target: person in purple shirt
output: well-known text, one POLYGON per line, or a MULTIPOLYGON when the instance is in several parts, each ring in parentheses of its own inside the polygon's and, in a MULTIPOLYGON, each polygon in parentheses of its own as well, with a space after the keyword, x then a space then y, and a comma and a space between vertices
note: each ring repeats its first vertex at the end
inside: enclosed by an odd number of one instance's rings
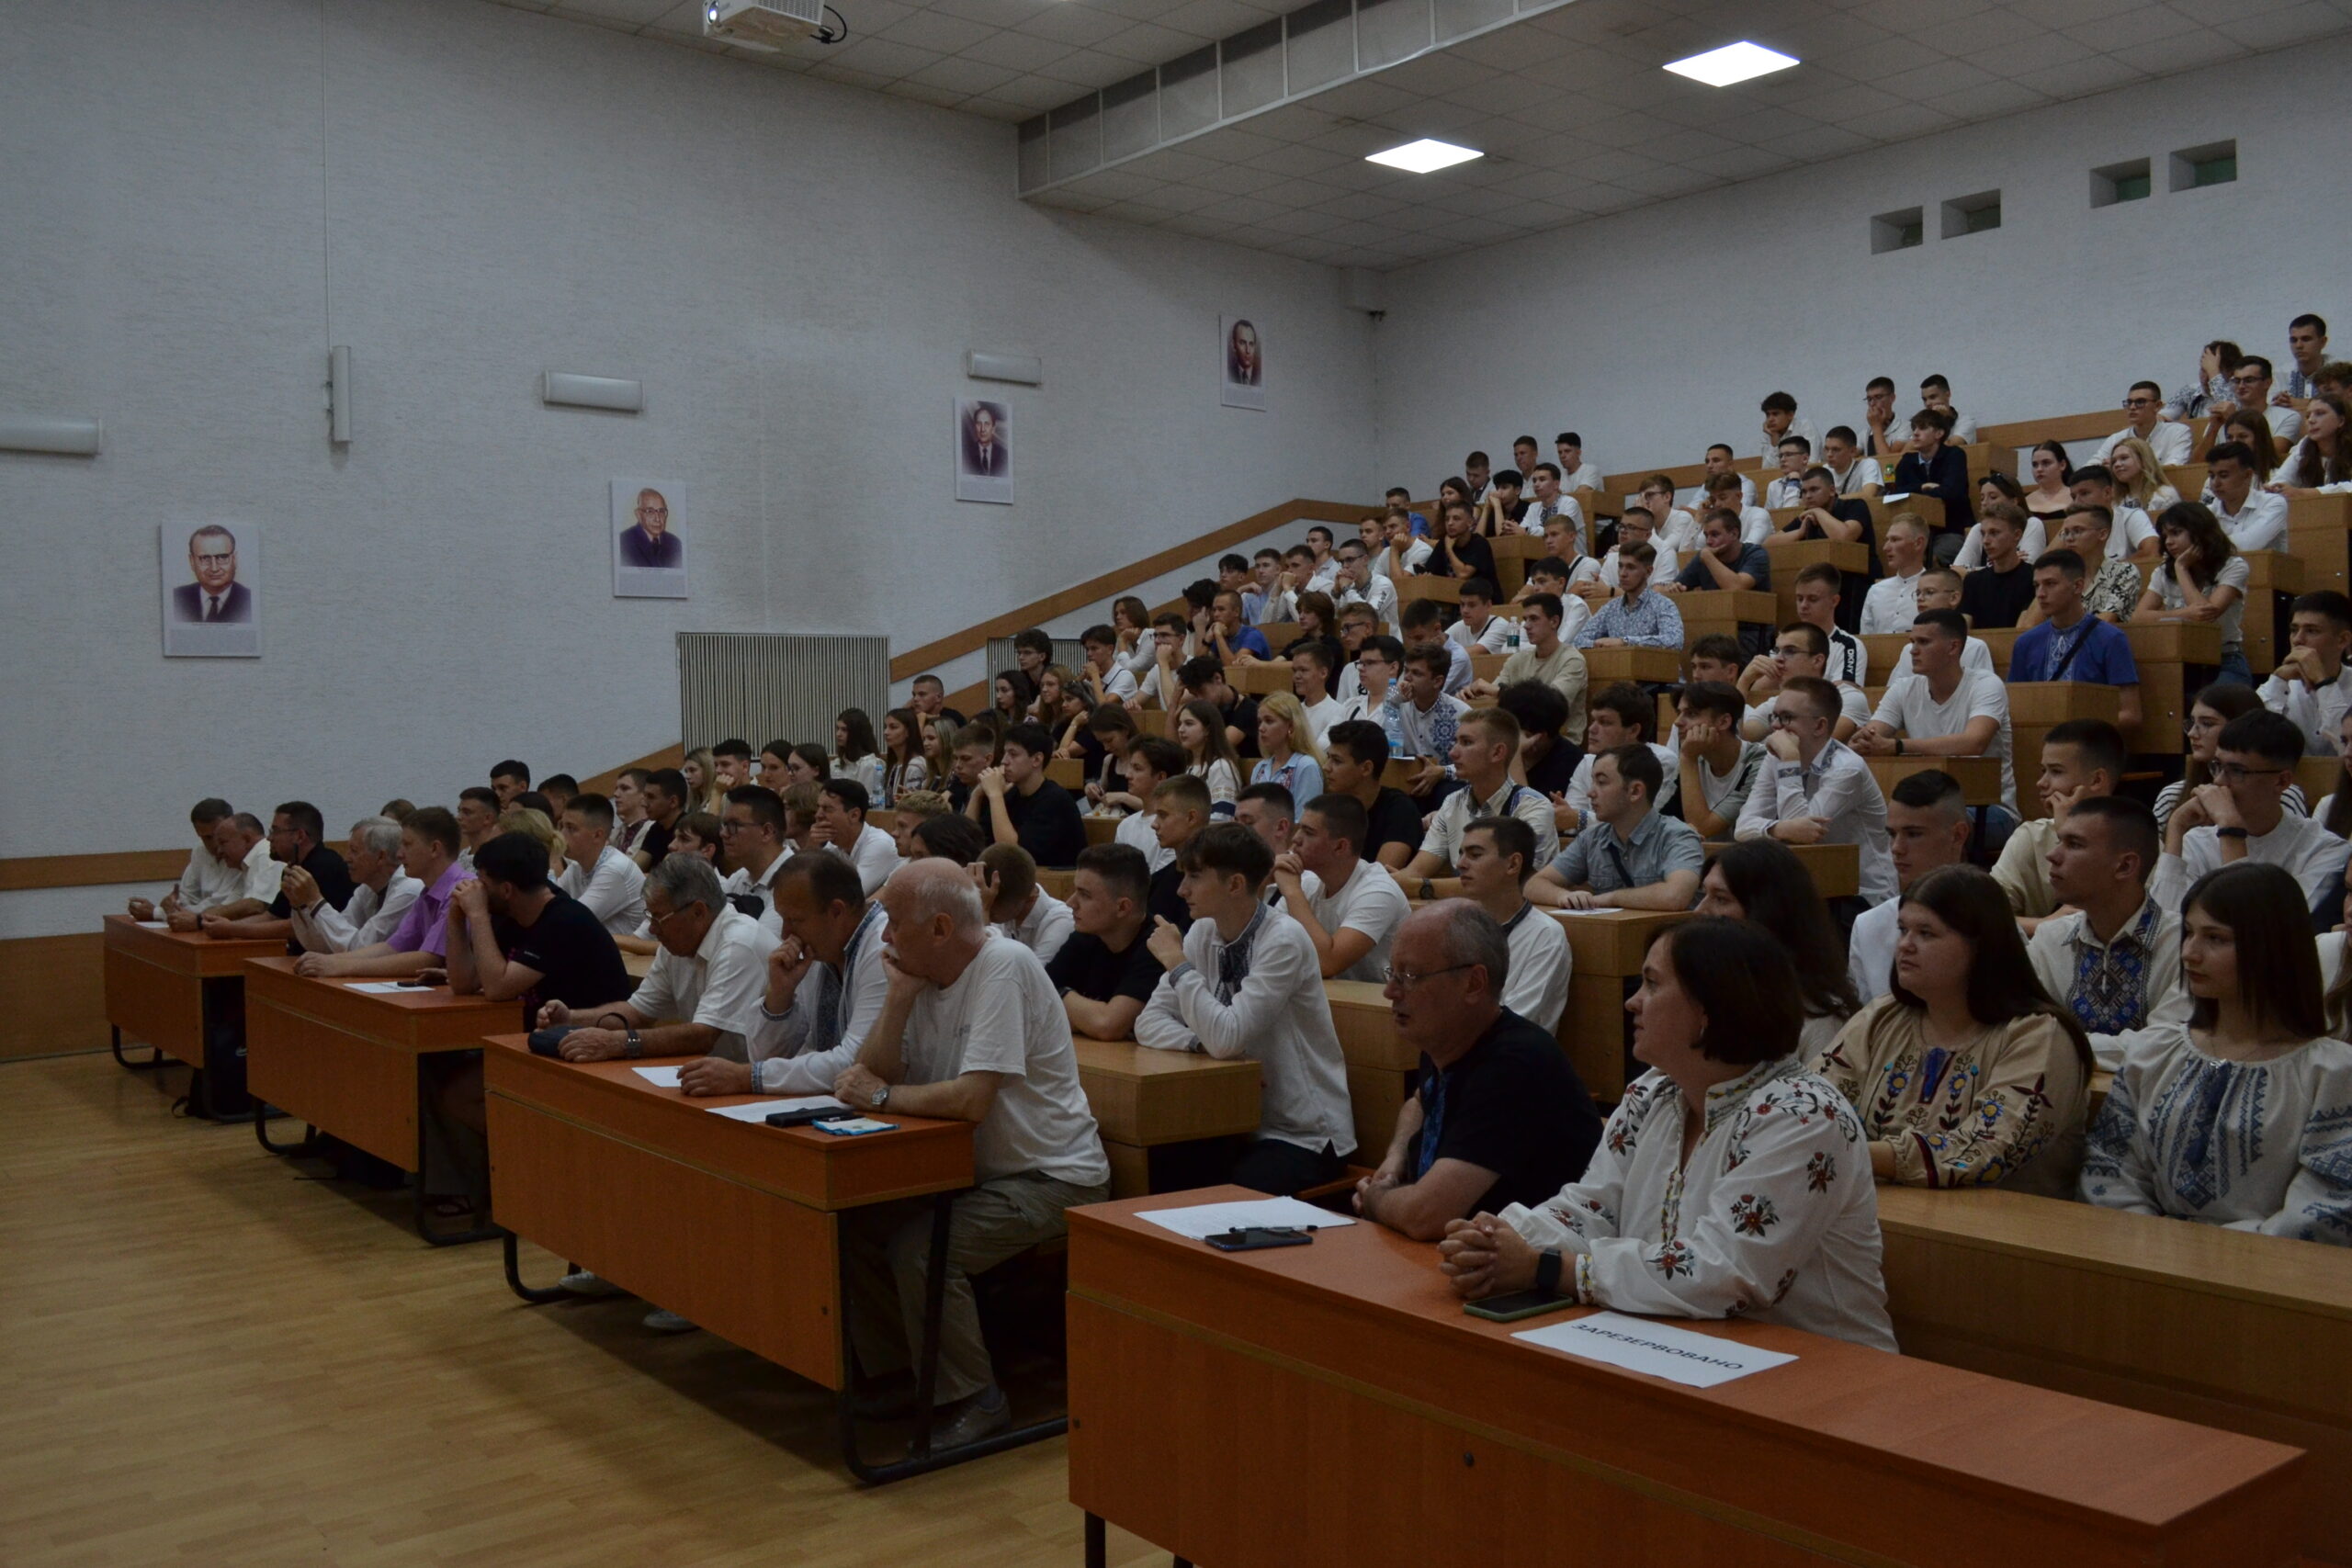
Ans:
POLYGON ((305 953, 297 963, 297 973, 306 976, 341 977, 404 977, 442 965, 446 951, 447 910, 454 888, 469 875, 458 863, 460 835, 455 816, 444 807, 429 807, 417 809, 401 827, 401 858, 404 870, 425 886, 389 940, 345 953, 305 953))

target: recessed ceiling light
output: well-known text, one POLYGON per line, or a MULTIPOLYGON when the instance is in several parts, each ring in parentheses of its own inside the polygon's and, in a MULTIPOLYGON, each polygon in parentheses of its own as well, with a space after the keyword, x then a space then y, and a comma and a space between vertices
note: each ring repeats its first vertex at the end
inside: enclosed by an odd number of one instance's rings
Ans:
POLYGON ((1726 86, 1799 64, 1797 58, 1744 40, 1666 64, 1666 70, 1713 86, 1726 86))
POLYGON ((1482 152, 1431 139, 1425 138, 1369 155, 1366 161, 1418 174, 1433 172, 1482 157, 1482 152))

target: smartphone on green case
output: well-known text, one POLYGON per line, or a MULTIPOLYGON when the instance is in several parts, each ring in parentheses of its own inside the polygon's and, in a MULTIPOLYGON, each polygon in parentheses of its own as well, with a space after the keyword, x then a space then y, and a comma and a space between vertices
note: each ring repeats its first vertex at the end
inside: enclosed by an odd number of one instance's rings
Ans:
POLYGON ((1572 1298, 1531 1290, 1464 1303, 1464 1309, 1466 1314, 1497 1322, 1513 1322, 1568 1308, 1577 1304, 1572 1298))

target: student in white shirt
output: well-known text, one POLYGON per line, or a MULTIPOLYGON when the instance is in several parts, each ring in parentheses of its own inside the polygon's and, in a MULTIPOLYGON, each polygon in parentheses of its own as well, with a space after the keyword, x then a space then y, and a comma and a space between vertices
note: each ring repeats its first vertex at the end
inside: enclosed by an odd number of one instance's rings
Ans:
POLYGON ((865 821, 870 798, 865 789, 854 780, 832 779, 820 784, 815 818, 817 833, 833 852, 844 854, 857 867, 868 896, 875 896, 899 863, 897 848, 889 833, 865 821))
POLYGON ((293 939, 308 953, 338 953, 385 942, 400 924, 424 887, 401 866, 401 826, 388 817, 369 817, 354 823, 346 850, 346 866, 356 886, 351 898, 340 911, 318 893, 315 883, 297 866, 287 873, 285 885, 289 905, 293 939))
POLYGON ((1138 689, 1136 674, 1118 660, 1117 632, 1109 625, 1097 624, 1087 628, 1080 636, 1086 661, 1081 676, 1091 703, 1098 705, 1105 702, 1125 702, 1136 696, 1138 689))
POLYGON ((153 922, 184 908, 193 914, 204 912, 240 896, 224 892, 228 885, 240 879, 224 867, 211 850, 211 837, 219 823, 233 815, 233 809, 225 800, 211 796, 195 803, 189 818, 197 841, 187 866, 174 887, 166 891, 160 902, 136 897, 129 900, 128 912, 134 920, 153 922))
POLYGON ((1837 683, 1859 687, 1868 683, 1869 654, 1866 645, 1839 624, 1838 615, 1845 586, 1845 574, 1826 563, 1815 562, 1800 569, 1793 581, 1792 605, 1795 620, 1819 629, 1826 642, 1824 677, 1837 683))
MULTIPOLYGON (((1652 513, 1644 506, 1627 505, 1619 520, 1616 542, 1601 559, 1597 577, 1608 591, 1601 598, 1615 596, 1622 582, 1620 565, 1624 549, 1636 543, 1649 543, 1656 553, 1647 581, 1669 581, 1679 570, 1680 555, 1657 539, 1652 513)), ((1687 512, 1674 514, 1688 518, 1687 512)))
POLYGON ((2321 590, 2298 596, 2291 604, 2291 647, 2259 690, 2266 707, 2292 720, 2304 736, 2306 755, 2337 755, 2344 716, 2352 704, 2352 669, 2346 668, 2346 652, 2352 652, 2352 600, 2335 590, 2321 590))
POLYGON ((1909 641, 1915 673, 1891 682, 1871 723, 1857 733, 1851 746, 1863 755, 1997 756, 2001 762, 2002 804, 2014 814, 2016 796, 2011 758, 2009 711, 2005 684, 1996 677, 1964 669, 1962 655, 1968 637, 1966 622, 1957 611, 1923 611, 1914 625, 1909 641))
POLYGON ((1760 504, 1769 512, 1798 506, 1804 472, 1811 466, 1811 444, 1804 436, 1792 434, 1783 438, 1778 445, 1775 455, 1780 472, 1766 485, 1760 504))
POLYGON ((1397 637, 1409 649, 1431 644, 1447 653, 1448 665, 1442 678, 1442 690, 1448 695, 1458 696, 1473 679, 1475 671, 1467 645, 1448 636, 1445 613, 1437 600, 1418 598, 1406 604, 1399 614, 1397 637))
POLYGON ((2274 400, 2273 383, 2274 371, 2270 360, 2259 355, 2247 355, 2229 376, 2231 396, 2214 403, 2206 411, 2212 421, 2211 428, 2218 430, 2241 411, 2251 413, 2258 409, 2266 419, 2276 446, 2282 451, 2294 443, 2302 434, 2302 415, 2290 404, 2274 400))
POLYGON ((1709 476, 1702 483, 1697 507, 1703 543, 1705 516, 1709 511, 1722 510, 1735 516, 1739 541, 1742 546, 1763 544, 1774 531, 1775 525, 1770 513, 1753 498, 1744 499, 1739 488, 1746 475, 1722 474, 1709 476))
POLYGON ((980 893, 991 927, 998 934, 1022 943, 1036 954, 1041 963, 1050 964, 1074 931, 1074 918, 1069 906, 1039 884, 1035 862, 1018 845, 990 844, 967 869, 980 893))
POLYGON ((1409 513, 1400 506, 1390 510, 1385 520, 1387 547, 1375 564, 1384 575, 1395 581, 1418 572, 1434 552, 1434 542, 1427 537, 1414 535, 1409 513))
MULTIPOLYGON (((2075 469, 2069 483, 2069 511, 2094 505, 2107 510, 2111 521, 2105 554, 2107 558, 2150 564, 2159 559, 2158 530, 2152 517, 2132 497, 2123 491, 2112 471, 2104 465, 2092 464, 2075 469)), ((2060 518, 2051 519, 2053 534, 2060 518)))
POLYGON ((1153 824, 1152 793, 1167 779, 1185 773, 1185 759, 1181 748, 1162 736, 1140 737, 1129 750, 1126 758, 1127 792, 1114 799, 1125 811, 1114 831, 1114 841, 1135 848, 1146 857, 1148 874, 1156 874, 1173 860, 1173 851, 1161 846, 1153 824))
POLYGON ((613 821, 612 803, 600 794, 573 795, 563 808, 560 829, 565 847, 566 865, 555 880, 560 889, 587 908, 615 936, 633 935, 644 922, 643 870, 609 843, 613 821))
POLYGON ((1304 643, 1290 654, 1293 695, 1296 697, 1314 744, 1319 748, 1330 727, 1346 717, 1346 705, 1331 694, 1330 687, 1333 677, 1330 644, 1319 640, 1304 643))
MULTIPOLYGON (((717 1053, 741 1059, 764 989, 766 960, 779 940, 729 904, 715 869, 697 856, 673 853, 647 873, 645 892, 649 924, 661 945, 650 971, 628 1000, 595 1011, 585 1026, 573 1029, 560 1043, 565 1060, 586 1061, 717 1053)), ((537 1022, 542 1028, 571 1023, 571 1010, 559 1001, 542 1008, 537 1022)))
POLYGON ((1521 730, 1515 717, 1498 706, 1469 710, 1458 722, 1452 746, 1450 773, 1464 785, 1447 795, 1431 817, 1419 850, 1396 877, 1408 886, 1448 873, 1464 828, 1476 816, 1510 816, 1526 822, 1536 836, 1538 857, 1547 862, 1557 847, 1552 805, 1542 793, 1514 781, 1510 773, 1519 756, 1521 730))
MULTIPOLYGON (((1964 863, 1973 824, 1958 780, 1941 770, 1928 770, 1901 778, 1887 796, 1886 827, 1892 866, 1898 887, 1905 890, 1934 869, 1964 863)), ((1901 899, 1894 897, 1873 906, 1856 919, 1849 938, 1849 974, 1860 1001, 1866 1004, 1890 992, 1901 899)))
MULTIPOLYGON (((1913 617, 1931 610, 1959 611, 1962 584, 1961 575, 1951 568, 1930 567, 1920 574, 1915 592, 1916 609, 1913 617)), ((1989 647, 1982 637, 1969 636, 1962 658, 1963 670, 1976 673, 1997 675, 1989 647)), ((1906 639, 1888 674, 1888 683, 1913 673, 1912 649, 1906 639)), ((1908 626, 1899 629, 1908 632, 1908 626)))
POLYGON ((1634 537, 1625 532, 1627 519, 1637 510, 1654 522, 1650 541, 1661 553, 1672 552, 1679 559, 1702 547, 1700 526, 1692 512, 1677 507, 1671 479, 1660 473, 1645 479, 1637 498, 1637 505, 1628 506, 1621 516, 1618 544, 1621 548, 1634 537))
POLYGON ((1886 575, 1870 586, 1860 614, 1860 633, 1865 636, 1906 632, 1917 614, 1917 596, 1920 577, 1925 566, 1929 536, 1923 520, 1911 512, 1898 512, 1889 518, 1880 547, 1886 575))
POLYGON ((1509 949, 1509 965, 1501 999, 1504 1006, 1548 1032, 1555 1031, 1566 1005, 1574 963, 1563 921, 1529 903, 1523 890, 1542 863, 1534 858, 1535 838, 1525 823, 1513 817, 1475 818, 1465 829, 1455 859, 1462 897, 1478 905, 1502 928, 1509 949))
POLYGON ((1737 692, 1748 705, 1740 716, 1738 733, 1750 741, 1762 742, 1772 734, 1771 702, 1792 678, 1807 677, 1828 681, 1839 694, 1840 707, 1833 728, 1833 738, 1848 741, 1871 716, 1867 695, 1860 686, 1831 677, 1831 643, 1819 626, 1799 620, 1779 629, 1770 653, 1758 656, 1740 674, 1737 692))
POLYGON ((1518 624, 1513 619, 1494 615, 1492 606, 1498 595, 1494 584, 1484 578, 1471 578, 1463 583, 1460 592, 1458 618, 1445 629, 1445 638, 1468 652, 1501 653, 1506 650, 1518 624))
POLYGON ((2253 452, 2240 442, 2223 442, 2208 454, 2208 487, 2212 496, 2211 510, 2233 546, 2241 551, 2281 549, 2287 545, 2288 507, 2286 498, 2258 488, 2253 452))
POLYGON ((1314 797, 1299 812, 1287 851, 1276 856, 1272 874, 1283 909, 1296 920, 1314 946, 1322 977, 1370 981, 1383 980, 1396 931, 1410 906, 1396 879, 1375 862, 1360 857, 1371 827, 1363 804, 1349 795, 1327 794, 1314 797))
POLYGON ((2332 925, 2335 921, 2334 894, 2352 847, 2313 818, 2286 812, 2282 798, 2303 752, 2302 733, 2290 719, 2265 709, 2244 713, 2225 726, 2217 742, 2216 780, 2186 795, 2165 822, 2163 852, 2150 890, 2162 908, 2178 909, 2189 887, 2211 870, 2246 860, 2278 865, 2294 876, 2302 890, 2305 907, 2332 925))
POLYGON ((1537 463, 1530 472, 1533 497, 1519 525, 1530 536, 1544 536, 1549 531, 1548 525, 1555 518, 1562 519, 1579 539, 1584 536, 1585 520, 1580 502, 1563 493, 1561 470, 1554 463, 1537 463))
MULTIPOLYGON (((1066 1209, 1107 1197, 1110 1168, 1080 1079, 1068 1016, 1042 963, 1023 945, 989 935, 978 895, 963 871, 944 861, 923 860, 891 879, 881 897, 890 932, 890 986, 880 1015, 834 1089, 839 1098, 886 1121, 902 1115, 972 1122, 975 1185, 952 1200, 934 1397, 945 1423, 933 1431, 934 1450, 967 1446, 1011 1425, 1011 1405, 997 1385, 971 1290, 970 1279, 1022 1251, 1066 1233, 1066 1209)), ((886 1376, 906 1368, 923 1336, 933 1207, 928 1200, 910 1206, 877 1205, 856 1211, 842 1226, 849 1288, 848 1317, 862 1371, 886 1376)))
POLYGON ((2032 933, 2029 952, 2045 990, 2084 1025, 2098 1068, 2113 1072, 2135 1041, 2153 1030, 2187 1027, 2192 1008, 2181 978, 2179 911, 2161 906, 2146 890, 2161 845, 2153 813, 2139 801, 2106 795, 2084 799, 2069 810, 2057 830, 2047 859, 2050 886, 2064 910, 2041 921, 2032 933))
POLYGON ((1350 540, 1338 547, 1334 602, 1338 609, 1360 603, 1370 606, 1381 622, 1395 621, 1397 611, 1396 587, 1387 577, 1375 570, 1370 555, 1360 540, 1350 540))
POLYGON ((2165 622, 2213 623, 2221 633, 2220 680, 2251 686, 2252 679, 2242 644, 2245 595, 2250 582, 2251 563, 2233 544, 2212 512, 2199 502, 2183 502, 2166 510, 2160 527, 2165 559, 2150 577, 2131 620, 2136 624, 2165 622))
POLYGON ((2165 400, 2162 389, 2153 381, 2138 381, 2132 386, 2121 404, 2127 418, 2127 425, 2104 440, 2093 456, 2094 464, 2107 466, 2117 445, 2134 437, 2146 443, 2159 462, 2167 468, 2191 463, 2192 442, 2190 427, 2186 423, 2167 422, 2161 417, 2165 400))
POLYGON ((1770 755, 1737 821, 1736 838, 1770 837, 1790 844, 1849 843, 1859 845, 1860 897, 1872 904, 1894 897, 1897 886, 1887 838, 1885 800, 1867 762, 1830 733, 1841 704, 1837 687, 1816 678, 1796 677, 1785 682, 1773 703, 1773 734, 1765 745, 1770 755))
POLYGON ((1777 460, 1781 449, 1792 438, 1804 442, 1809 456, 1815 437, 1812 423, 1799 416, 1797 401, 1792 394, 1777 390, 1766 396, 1759 406, 1763 420, 1758 451, 1763 462, 1770 464, 1777 460))
POLYGON ((1671 810, 1679 797, 1679 760, 1672 749, 1649 738, 1657 726, 1657 701, 1642 685, 1617 681, 1590 698, 1583 752, 1566 790, 1555 802, 1554 818, 1559 843, 1577 833, 1589 813, 1596 761, 1600 753, 1629 743, 1645 742, 1659 763, 1662 780, 1659 797, 1654 804, 1662 810, 1671 810))
POLYGON ((839 856, 823 850, 784 856, 771 879, 775 903, 789 931, 768 954, 758 1009, 745 1033, 746 1060, 707 1055, 680 1068, 680 1088, 690 1096, 757 1093, 802 1096, 831 1093, 841 1074, 856 1062, 860 1046, 879 1015, 889 987, 885 959, 887 921, 879 904, 865 897, 854 867, 839 856))
POLYGON ((1574 432, 1561 432, 1555 438, 1555 450, 1562 477, 1561 483, 1564 493, 1572 494, 1582 491, 1600 491, 1604 481, 1600 467, 1586 458, 1580 435, 1574 432))
POLYGON ((1825 436, 1821 454, 1822 464, 1829 469, 1839 499, 1875 499, 1882 493, 1884 482, 1883 469, 1878 458, 1862 454, 1856 433, 1847 425, 1833 426, 1825 436))
MULTIPOLYGON (((1701 490, 1702 497, 1705 494, 1705 486, 1708 481, 1720 476, 1731 476, 1739 481, 1742 505, 1753 504, 1756 499, 1754 481, 1746 475, 1736 471, 1736 455, 1729 445, 1718 443, 1709 446, 1704 456, 1701 490)), ((1654 476, 1652 482, 1665 476, 1654 476)))
POLYGON ((1678 792, 1682 818, 1706 840, 1729 839, 1766 760, 1762 745, 1742 738, 1740 726, 1745 706, 1737 689, 1719 682, 1702 681, 1686 683, 1679 693, 1676 742, 1679 778, 1678 792))
POLYGON ((1948 438, 1952 445, 1964 446, 1973 444, 1977 437, 1977 423, 1973 417, 1961 413, 1952 405, 1951 388, 1948 379, 1939 374, 1930 376, 1922 381, 1919 390, 1923 407, 1940 410, 1952 414, 1953 423, 1948 438))
POLYGON ((1295 919, 1260 897, 1274 859, 1259 837, 1237 824, 1220 823, 1203 829, 1180 852, 1181 893, 1193 919, 1188 933, 1159 918, 1148 942, 1168 972, 1136 1023, 1137 1043, 1151 1050, 1201 1050, 1220 1059, 1252 1058, 1261 1066, 1261 1117, 1256 1134, 1229 1174, 1229 1181, 1272 1195, 1287 1195, 1339 1179, 1355 1143, 1345 1068, 1314 945, 1295 919))

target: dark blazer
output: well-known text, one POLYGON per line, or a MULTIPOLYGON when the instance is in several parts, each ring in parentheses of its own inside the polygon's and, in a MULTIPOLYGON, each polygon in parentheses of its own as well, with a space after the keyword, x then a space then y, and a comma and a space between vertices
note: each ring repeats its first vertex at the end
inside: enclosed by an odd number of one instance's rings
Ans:
POLYGON ((967 474, 978 477, 1005 477, 1009 472, 1009 448, 1001 435, 991 444, 984 462, 983 454, 967 429, 963 437, 962 444, 963 470, 967 474))
MULTIPOLYGON (((243 583, 232 581, 222 602, 219 623, 250 623, 253 617, 252 593, 243 583)), ((204 616, 204 594, 199 585, 189 582, 174 590, 175 619, 188 623, 201 623, 204 616)))
POLYGON ((645 569, 675 569, 683 565, 683 546, 677 536, 667 532, 656 538, 639 525, 633 525, 621 535, 621 547, 624 563, 631 567, 645 569))

